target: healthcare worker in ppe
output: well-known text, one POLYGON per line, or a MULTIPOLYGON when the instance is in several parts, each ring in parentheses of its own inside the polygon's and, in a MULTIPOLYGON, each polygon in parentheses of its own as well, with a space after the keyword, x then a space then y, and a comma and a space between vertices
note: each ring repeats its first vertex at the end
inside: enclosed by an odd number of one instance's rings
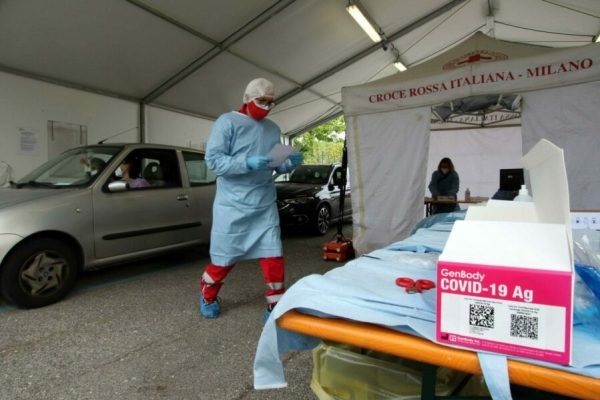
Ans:
POLYGON ((221 309, 220 301, 217 296, 225 278, 238 260, 259 259, 267 289, 265 294, 268 314, 285 291, 284 284, 284 266, 273 171, 288 172, 303 162, 302 153, 295 152, 279 166, 270 166, 271 158, 266 155, 280 140, 280 129, 274 122, 265 118, 274 104, 274 85, 266 79, 258 78, 249 83, 243 96, 243 105, 239 110, 223 114, 215 121, 208 143, 205 157, 208 166, 217 176, 217 189, 213 207, 213 221, 210 248, 211 263, 207 266, 201 278, 200 312, 206 318, 218 318, 221 309))
MULTIPOLYGON (((430 183, 428 187, 434 199, 438 199, 441 196, 450 197, 456 200, 459 189, 459 185, 460 181, 458 173, 455 171, 454 166, 450 158, 446 157, 439 162, 437 170, 433 172, 430 183)), ((460 210, 458 204, 434 204, 433 214, 452 212, 460 210)))

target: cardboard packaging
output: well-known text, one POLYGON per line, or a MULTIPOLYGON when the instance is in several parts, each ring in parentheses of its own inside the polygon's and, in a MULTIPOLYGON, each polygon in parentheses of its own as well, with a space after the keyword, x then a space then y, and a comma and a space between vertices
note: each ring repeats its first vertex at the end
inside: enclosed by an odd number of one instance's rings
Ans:
POLYGON ((438 284, 436 338, 438 342, 447 345, 516 356, 569 365, 571 354, 573 296, 573 255, 566 170, 562 150, 546 140, 542 140, 522 158, 523 165, 529 173, 534 203, 524 203, 505 201, 489 201, 486 206, 469 208, 464 221, 456 222, 438 262, 437 274, 438 284))

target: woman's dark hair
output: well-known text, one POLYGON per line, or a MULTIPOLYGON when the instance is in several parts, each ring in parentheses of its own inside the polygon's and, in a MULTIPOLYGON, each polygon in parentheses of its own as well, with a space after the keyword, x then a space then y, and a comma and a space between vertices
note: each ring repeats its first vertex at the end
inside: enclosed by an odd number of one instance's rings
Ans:
POLYGON ((141 169, 140 160, 137 158, 128 156, 124 159, 122 163, 130 165, 129 166, 129 171, 128 169, 129 177, 132 179, 138 178, 141 171, 141 169))
POLYGON ((451 172, 454 171, 454 166, 450 158, 446 157, 444 158, 442 158, 438 165, 438 171, 440 171, 441 173, 442 165, 448 165, 449 168, 451 172))

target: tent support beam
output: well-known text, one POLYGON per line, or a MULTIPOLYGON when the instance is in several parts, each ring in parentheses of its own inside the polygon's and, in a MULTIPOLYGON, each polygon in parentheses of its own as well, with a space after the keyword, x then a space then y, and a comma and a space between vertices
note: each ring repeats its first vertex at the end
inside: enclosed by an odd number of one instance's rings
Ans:
POLYGON ((137 103, 141 100, 139 98, 118 93, 107 90, 92 87, 55 78, 50 77, 35 73, 0 65, 0 72, 4 72, 10 74, 20 76, 26 78, 44 82, 60 86, 95 94, 106 96, 137 103))
POLYGON ((191 111, 179 108, 176 108, 156 103, 146 104, 151 107, 168 111, 201 119, 213 122, 219 117, 217 116, 210 116, 201 114, 191 111))
MULTIPOLYGON (((224 51, 226 51, 238 58, 246 62, 287 81, 295 85, 301 85, 300 83, 295 81, 291 78, 280 73, 264 65, 262 65, 237 53, 223 47, 221 43, 202 33, 174 18, 146 4, 139 0, 125 0, 130 3, 155 16, 201 39, 224 51)), ((316 91, 308 89, 308 91, 333 104, 336 104, 336 102, 316 91)), ((145 103, 149 103, 156 99, 150 98, 151 93, 143 97, 147 99, 145 103)), ((206 62, 211 61, 208 58, 206 62)), ((201 64, 197 67, 200 68, 201 64)))
POLYGON ((139 130, 139 139, 140 143, 146 143, 146 107, 145 103, 141 102, 139 102, 139 124, 138 122, 139 130))
POLYGON ((220 44, 215 40, 205 35, 189 26, 170 16, 158 10, 139 0, 124 0, 159 18, 203 40, 210 43, 214 46, 220 46, 220 44))
MULTIPOLYGON (((171 88, 189 76, 201 67, 214 58, 225 51, 230 47, 263 24, 272 17, 293 3, 296 0, 281 0, 264 11, 241 28, 229 36, 223 41, 217 44, 201 56, 172 76, 143 98, 143 103, 150 103, 171 88)), ((126 0, 133 4, 137 5, 150 12, 147 6, 141 6, 139 0, 126 0)), ((214 44, 214 40, 209 39, 209 42, 214 44)), ((169 17, 168 21, 172 23, 172 18, 169 17)), ((153 12, 151 12, 161 18, 164 18, 153 12)), ((191 28, 185 30, 190 31, 191 28)), ((202 35, 203 39, 206 36, 202 35)))
MULTIPOLYGON (((290 98, 322 81, 374 52, 381 49, 381 43, 377 43, 349 58, 301 85, 277 98, 277 101, 281 103, 290 98)), ((407 34, 459 5, 468 0, 454 0, 437 9, 396 32, 388 37, 388 41, 392 41, 407 34)))

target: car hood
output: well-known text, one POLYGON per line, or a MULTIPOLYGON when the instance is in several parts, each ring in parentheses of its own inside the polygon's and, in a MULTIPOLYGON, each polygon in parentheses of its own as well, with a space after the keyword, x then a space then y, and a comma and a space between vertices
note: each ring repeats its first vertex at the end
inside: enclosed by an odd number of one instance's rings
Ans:
POLYGON ((312 196, 316 195, 322 188, 322 186, 311 184, 303 184, 297 183, 283 182, 276 184, 277 191, 277 195, 279 199, 288 199, 301 197, 312 196))
POLYGON ((0 209, 2 209, 34 200, 64 194, 67 189, 34 188, 36 189, 28 188, 23 188, 19 189, 15 188, 0 188, 0 209))

